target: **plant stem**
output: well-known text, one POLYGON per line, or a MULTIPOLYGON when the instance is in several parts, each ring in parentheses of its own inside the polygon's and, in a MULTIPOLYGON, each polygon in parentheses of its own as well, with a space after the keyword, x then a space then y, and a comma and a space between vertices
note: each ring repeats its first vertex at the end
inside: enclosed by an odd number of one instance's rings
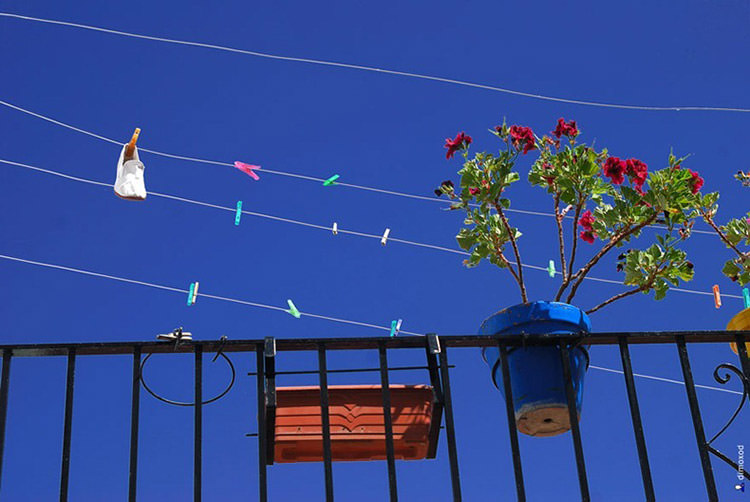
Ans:
POLYGON ((715 223, 712 217, 702 210, 701 211, 701 215, 705 221, 709 224, 727 246, 738 254, 740 258, 744 258, 746 254, 741 251, 732 243, 715 223))
POLYGON ((573 231, 572 236, 573 240, 570 260, 568 267, 567 275, 565 275, 562 283, 555 297, 555 301, 559 301, 572 278, 572 272, 576 255, 577 246, 579 238, 577 231, 578 220, 584 204, 584 202, 580 202, 576 205, 573 223, 573 231))
POLYGON ((515 280, 521 289, 521 283, 518 276, 515 271, 512 267, 510 263, 504 255, 501 248, 498 245, 497 241, 493 238, 493 243, 495 246, 495 251, 497 255, 503 262, 509 270, 515 280))
POLYGON ((613 296, 605 301, 594 307, 586 311, 586 314, 590 314, 611 303, 622 298, 626 297, 644 290, 647 286, 644 285, 613 296))
POLYGON ((522 303, 528 303, 528 300, 525 286, 523 278, 523 268, 520 253, 517 244, 515 234, 509 224, 500 204, 496 201, 494 201, 494 206, 503 223, 508 233, 511 244, 516 258, 517 270, 518 275, 517 280, 520 290, 522 299, 522 303))
POLYGON ((615 301, 652 287, 664 263, 662 260, 656 267, 650 275, 648 282, 636 288, 616 295, 612 297, 591 309, 585 312, 588 314, 592 313, 609 304, 615 301))
POLYGON ((609 251, 625 238, 648 225, 654 221, 660 212, 656 211, 651 217, 639 224, 612 237, 610 241, 580 269, 570 278, 575 281, 565 303, 570 303, 582 281, 593 266, 609 251))
POLYGON ((559 209, 559 199, 560 201, 559 193, 555 193, 554 202, 555 218, 558 230, 559 248, 562 272, 563 282, 565 282, 568 276, 565 256, 564 239, 562 224, 562 219, 563 217, 559 209))

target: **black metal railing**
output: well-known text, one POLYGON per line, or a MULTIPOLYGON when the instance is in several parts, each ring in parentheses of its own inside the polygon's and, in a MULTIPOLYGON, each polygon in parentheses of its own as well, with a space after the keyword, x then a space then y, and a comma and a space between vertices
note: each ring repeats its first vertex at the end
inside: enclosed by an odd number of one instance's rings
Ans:
POLYGON ((334 500, 328 375, 336 373, 373 372, 380 374, 389 496, 391 501, 398 500, 398 492, 391 399, 390 372, 406 370, 426 370, 433 392, 429 457, 434 459, 442 423, 445 431, 453 501, 462 500, 457 441, 451 395, 449 349, 498 346, 503 385, 507 392, 506 409, 517 501, 526 500, 522 461, 515 419, 510 373, 507 365, 508 352, 515 347, 551 345, 559 346, 580 490, 581 500, 590 501, 588 477, 576 409, 568 350, 579 345, 613 345, 619 347, 643 486, 645 500, 656 500, 630 356, 629 346, 644 344, 674 344, 680 361, 708 500, 719 501, 710 454, 736 469, 741 468, 711 444, 735 419, 750 395, 750 361, 744 344, 750 339, 750 331, 705 331, 701 332, 649 332, 576 334, 572 335, 532 334, 493 336, 439 336, 432 334, 421 337, 293 339, 233 340, 198 341, 177 339, 173 342, 138 342, 2 345, 2 370, 0 374, 0 493, 1 497, 3 456, 12 360, 19 357, 67 357, 67 369, 60 482, 60 501, 66 501, 68 497, 76 363, 77 357, 103 355, 132 355, 132 388, 130 412, 130 435, 128 495, 130 501, 136 501, 141 387, 167 403, 194 407, 193 499, 200 502, 202 495, 203 405, 224 396, 233 387, 235 371, 228 354, 255 353, 257 390, 258 501, 268 501, 268 466, 273 465, 277 398, 276 375, 318 374, 322 430, 323 471, 326 501, 334 500), (741 380, 744 389, 741 402, 727 424, 710 441, 706 438, 687 349, 687 343, 734 342, 738 349, 738 367, 724 363, 715 368, 714 377, 720 383, 726 383, 732 373, 741 380), (171 402, 155 394, 143 380, 143 366, 153 353, 194 353, 194 401, 190 403, 171 402), (221 355, 232 368, 232 382, 219 396, 204 401, 202 361, 204 353, 215 353, 214 360, 221 355), (328 369, 327 352, 338 350, 377 350, 379 363, 378 368, 328 369), (317 354, 318 370, 276 371, 277 360, 283 352, 308 352, 317 354), (388 366, 388 352, 396 349, 420 349, 424 362, 411 366, 388 366), (723 377, 718 374, 720 369, 730 372, 723 377))

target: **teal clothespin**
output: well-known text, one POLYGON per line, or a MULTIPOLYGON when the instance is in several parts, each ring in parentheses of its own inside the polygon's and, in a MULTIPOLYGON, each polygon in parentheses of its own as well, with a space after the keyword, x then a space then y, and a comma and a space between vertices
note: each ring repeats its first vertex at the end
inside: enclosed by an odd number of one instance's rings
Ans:
POLYGON ((187 306, 191 306, 194 302, 195 283, 191 283, 187 300, 187 306))
POLYGON ((555 264, 553 260, 549 260, 548 271, 549 276, 552 278, 556 277, 555 276, 555 264))
POLYGON ((746 309, 750 309, 750 290, 747 288, 743 288, 743 290, 744 304, 746 309))
POLYGON ((395 336, 399 333, 402 323, 402 319, 397 319, 399 320, 393 320, 391 324, 390 338, 395 336))
POLYGON ((324 181, 323 184, 325 186, 329 186, 335 184, 335 181, 340 177, 339 174, 336 174, 332 176, 324 181))
POLYGON ((286 312, 290 314, 296 318, 300 318, 301 316, 300 312, 298 310, 290 298, 287 301, 290 308, 286 312))
POLYGON ((237 202, 236 210, 235 223, 236 227, 237 226, 241 223, 240 222, 242 211, 242 202, 241 200, 237 202))

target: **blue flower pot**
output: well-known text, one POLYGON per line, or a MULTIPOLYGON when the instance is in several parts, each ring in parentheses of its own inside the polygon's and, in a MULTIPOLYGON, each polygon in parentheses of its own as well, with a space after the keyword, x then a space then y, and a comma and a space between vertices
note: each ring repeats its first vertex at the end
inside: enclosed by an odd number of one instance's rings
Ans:
MULTIPOLYGON (((553 346, 537 346, 533 347, 517 347, 508 349, 508 361, 516 423, 519 431, 525 434, 538 437, 554 436, 569 431, 570 423, 559 347, 553 346)), ((489 335, 511 335, 524 333, 571 334, 590 331, 590 321, 586 313, 575 307, 564 303, 539 301, 510 307, 491 316, 482 323, 478 334, 489 335)), ((576 409, 580 421, 584 376, 588 366, 588 352, 581 346, 570 349, 569 354, 572 381, 576 399, 576 409)), ((491 369, 491 375, 496 387, 505 395, 498 347, 484 347, 482 351, 482 356, 491 369)))

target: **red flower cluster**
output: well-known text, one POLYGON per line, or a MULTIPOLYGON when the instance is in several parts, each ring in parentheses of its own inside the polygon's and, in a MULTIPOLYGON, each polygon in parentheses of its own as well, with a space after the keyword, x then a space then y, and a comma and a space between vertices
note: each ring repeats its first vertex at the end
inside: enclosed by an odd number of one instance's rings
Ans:
POLYGON ((688 170, 693 178, 691 180, 692 186, 691 190, 694 195, 700 190, 704 183, 704 179, 696 172, 691 171, 693 170, 688 170))
POLYGON ((635 189, 639 194, 643 195, 643 191, 642 188, 648 176, 648 168, 646 164, 639 160, 634 158, 626 160, 626 173, 635 187, 635 189))
POLYGON ((480 191, 479 189, 474 187, 470 187, 469 190, 469 192, 471 195, 475 195, 479 193, 480 191))
POLYGON ((595 219, 591 212, 587 210, 581 216, 579 220, 578 225, 584 229, 580 234, 581 239, 588 243, 592 244, 595 240, 596 236, 592 226, 595 220, 595 219))
POLYGON ((579 133, 577 127, 576 122, 571 120, 570 122, 566 123, 564 118, 560 117, 558 121, 557 125, 555 129, 552 133, 558 138, 562 136, 566 136, 571 138, 575 138, 579 133))
POLYGON ((536 148, 534 135, 532 130, 528 127, 514 125, 510 127, 510 135, 515 148, 520 149, 523 145, 523 155, 536 148))
POLYGON ((464 133, 465 132, 461 132, 456 135, 455 139, 446 138, 444 147, 448 149, 446 155, 446 159, 451 159, 455 152, 468 146, 472 142, 472 138, 464 133))
POLYGON ((612 183, 618 185, 624 182, 624 174, 627 170, 627 162, 617 157, 609 157, 605 162, 603 169, 604 175, 610 178, 612 183))

